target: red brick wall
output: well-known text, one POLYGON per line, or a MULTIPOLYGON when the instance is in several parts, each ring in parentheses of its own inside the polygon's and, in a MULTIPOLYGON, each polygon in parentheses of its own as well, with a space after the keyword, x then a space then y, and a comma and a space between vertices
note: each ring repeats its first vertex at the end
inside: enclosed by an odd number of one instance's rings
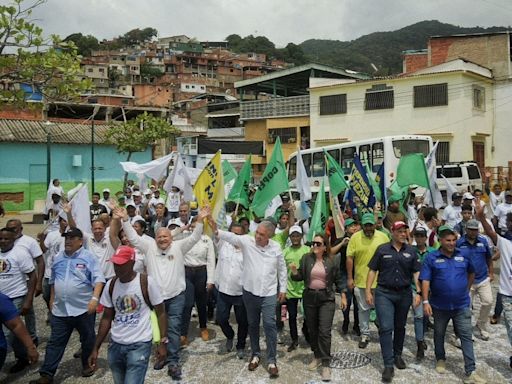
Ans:
POLYGON ((403 73, 411 73, 427 67, 428 65, 428 53, 426 52, 421 54, 415 53, 417 54, 405 54, 403 57, 403 73))
POLYGON ((445 38, 437 38, 429 40, 429 51, 430 55, 429 60, 429 66, 434 66, 446 62, 451 45, 457 40, 452 37, 445 38))

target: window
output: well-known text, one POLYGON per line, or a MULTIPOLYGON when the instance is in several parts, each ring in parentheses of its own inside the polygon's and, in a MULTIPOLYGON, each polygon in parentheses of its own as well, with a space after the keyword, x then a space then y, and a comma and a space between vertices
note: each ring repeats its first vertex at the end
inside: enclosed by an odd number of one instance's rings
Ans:
POLYGON ((89 68, 86 70, 90 73, 94 72, 93 71, 93 68, 89 68))
POLYGON ((323 152, 317 152, 313 153, 313 177, 319 177, 324 176, 325 172, 325 158, 323 152))
POLYGON ((331 157, 335 159, 338 164, 339 164, 340 159, 339 158, 340 154, 340 150, 338 149, 333 149, 335 150, 330 150, 326 152, 331 156, 331 157))
POLYGON ((104 68, 100 68, 97 70, 101 73, 104 73, 105 71, 105 69, 104 68))
POLYGON ((292 158, 291 158, 289 162, 288 176, 288 180, 291 181, 295 179, 296 178, 297 170, 297 158, 296 156, 292 158))
POLYGON ((281 128, 277 129, 269 129, 268 134, 268 142, 270 143, 274 143, 277 137, 279 137, 282 144, 283 143, 296 143, 297 138, 296 137, 296 128, 281 128))
POLYGON ((339 95, 321 96, 320 99, 320 115, 324 115, 341 114, 347 112, 347 101, 346 94, 337 94, 339 95))
POLYGON ((365 164, 370 165, 370 145, 361 145, 359 148, 359 156, 362 163, 365 164))
POLYGON ((478 110, 485 111, 485 89, 481 87, 475 86, 473 88, 473 108, 478 110))
POLYGON ((376 143, 372 145, 372 166, 371 168, 373 172, 377 172, 379 168, 384 161, 384 147, 383 143, 376 143))
POLYGON ((396 158, 400 158, 402 156, 413 153, 421 153, 425 156, 427 156, 429 152, 429 145, 428 141, 424 140, 393 140, 392 144, 393 146, 393 151, 396 158))
POLYGON ((480 172, 479 171, 478 166, 474 165, 468 165, 467 168, 468 176, 470 180, 479 179, 481 178, 480 172))
POLYGON ((351 172, 354 156, 356 152, 356 148, 354 147, 349 147, 347 148, 343 148, 341 151, 341 164, 344 171, 347 174, 351 172))
POLYGON ((436 151, 436 160, 437 164, 445 164, 449 162, 449 142, 439 142, 436 151))
POLYGON ((311 154, 306 154, 302 155, 304 167, 305 167, 307 175, 309 178, 311 175, 311 154))
POLYGON ((436 84, 421 86, 416 86, 413 88, 414 94, 414 107, 416 108, 448 105, 448 83, 442 83, 440 84, 436 84))
POLYGON ((454 165, 456 166, 450 166, 439 168, 436 169, 438 179, 439 177, 440 179, 442 174, 443 175, 447 178, 461 178, 462 176, 462 170, 459 165, 454 165))
POLYGON ((380 84, 376 85, 373 85, 371 89, 366 89, 365 100, 365 110, 371 110, 390 109, 394 108, 394 92, 392 87, 384 84, 380 84))

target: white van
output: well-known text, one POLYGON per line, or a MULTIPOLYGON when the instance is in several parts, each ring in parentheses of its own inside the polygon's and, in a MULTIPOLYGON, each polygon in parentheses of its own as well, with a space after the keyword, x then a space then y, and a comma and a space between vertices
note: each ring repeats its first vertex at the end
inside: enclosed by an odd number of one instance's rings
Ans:
POLYGON ((482 190, 483 186, 481 174, 477 164, 474 162, 462 162, 460 163, 449 163, 441 165, 437 165, 437 183, 445 201, 451 202, 450 196, 446 200, 446 190, 447 190, 445 181, 442 176, 442 175, 461 193, 468 192, 472 192, 476 189, 482 190))

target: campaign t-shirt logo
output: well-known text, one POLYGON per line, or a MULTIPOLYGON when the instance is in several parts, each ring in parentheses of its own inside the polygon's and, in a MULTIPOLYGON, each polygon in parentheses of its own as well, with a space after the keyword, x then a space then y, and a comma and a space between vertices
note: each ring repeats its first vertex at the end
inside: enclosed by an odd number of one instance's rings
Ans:
POLYGON ((127 294, 129 295, 118 296, 116 300, 116 311, 122 314, 131 314, 139 310, 141 303, 141 299, 136 295, 127 294))
POLYGON ((0 273, 5 273, 9 272, 11 268, 11 264, 9 260, 5 259, 0 259, 0 273))

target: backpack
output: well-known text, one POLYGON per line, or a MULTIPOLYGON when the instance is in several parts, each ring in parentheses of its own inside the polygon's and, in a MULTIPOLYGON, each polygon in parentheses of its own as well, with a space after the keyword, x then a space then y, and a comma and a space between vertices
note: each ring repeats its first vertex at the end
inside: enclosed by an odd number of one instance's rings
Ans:
MULTIPOLYGON (((143 297, 146 304, 150 309, 151 311, 154 309, 149 299, 148 288, 148 275, 143 273, 140 273, 140 284, 143 297)), ((114 276, 110 284, 109 289, 109 293, 111 301, 113 301, 112 298, 115 283, 118 279, 117 276, 114 276)), ((113 305, 114 310, 115 312, 115 305, 113 305)))

